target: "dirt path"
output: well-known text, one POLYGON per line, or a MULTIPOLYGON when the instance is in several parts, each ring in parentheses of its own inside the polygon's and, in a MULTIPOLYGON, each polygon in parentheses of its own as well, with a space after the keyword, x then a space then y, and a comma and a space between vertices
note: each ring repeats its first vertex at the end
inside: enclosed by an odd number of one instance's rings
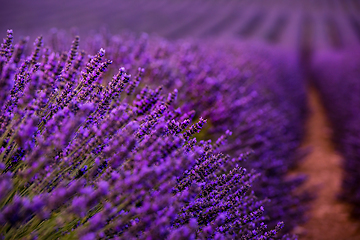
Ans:
POLYGON ((307 186, 318 186, 317 197, 313 204, 309 221, 298 229, 301 233, 299 240, 360 240, 360 222, 355 222, 349 218, 349 210, 348 206, 336 200, 336 193, 338 193, 341 186, 341 180, 342 174, 341 165, 342 157, 334 150, 334 146, 331 142, 331 131, 318 95, 314 89, 310 89, 309 93, 310 107, 311 111, 310 116, 307 122, 307 131, 303 146, 312 148, 312 151, 301 164, 297 171, 303 173, 308 174, 309 178, 307 186))

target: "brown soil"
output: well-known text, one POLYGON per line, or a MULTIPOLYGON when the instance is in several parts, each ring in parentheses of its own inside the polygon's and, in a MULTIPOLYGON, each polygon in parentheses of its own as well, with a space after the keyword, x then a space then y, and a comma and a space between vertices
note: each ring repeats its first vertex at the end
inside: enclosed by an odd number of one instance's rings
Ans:
POLYGON ((341 186, 342 172, 341 165, 342 157, 336 152, 331 140, 331 132, 328 120, 326 119, 325 112, 321 104, 318 94, 314 89, 309 89, 309 105, 311 112, 307 124, 306 136, 304 140, 303 147, 311 147, 312 151, 300 165, 296 172, 308 174, 309 178, 305 187, 315 187, 317 190, 317 197, 313 203, 311 211, 309 214, 310 220, 302 226, 297 228, 296 231, 299 235, 300 240, 360 240, 360 222, 353 220, 349 217, 349 206, 337 200, 336 195, 339 191, 341 186))

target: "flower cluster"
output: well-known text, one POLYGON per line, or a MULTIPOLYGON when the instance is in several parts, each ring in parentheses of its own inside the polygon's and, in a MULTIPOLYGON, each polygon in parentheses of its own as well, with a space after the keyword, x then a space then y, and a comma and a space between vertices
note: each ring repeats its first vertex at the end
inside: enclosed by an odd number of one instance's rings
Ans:
POLYGON ((360 133, 359 125, 360 117, 359 113, 360 99, 359 91, 360 91, 359 50, 350 53, 346 52, 336 53, 327 53, 317 54, 314 59, 312 71, 314 82, 320 93, 331 123, 333 131, 333 140, 344 159, 342 163, 344 171, 340 198, 353 205, 353 213, 358 219, 360 215, 360 147, 359 137, 360 133))
MULTIPOLYGON (((282 219, 285 223, 284 232, 290 232, 293 228, 304 220, 304 212, 307 208, 307 203, 312 196, 307 193, 298 192, 298 187, 304 182, 305 176, 288 177, 289 170, 297 164, 302 155, 298 150, 303 134, 304 119, 306 118, 306 94, 301 72, 293 54, 276 49, 269 49, 260 45, 248 45, 230 41, 180 40, 173 42, 143 34, 139 36, 127 33, 118 36, 114 36, 105 31, 104 32, 86 40, 88 52, 95 52, 100 46, 105 46, 114 63, 125 66, 132 74, 136 75, 138 66, 146 67, 146 71, 142 78, 143 83, 155 87, 161 84, 166 89, 178 88, 179 92, 178 98, 182 105, 181 109, 185 112, 196 111, 195 118, 202 116, 207 119, 208 128, 197 136, 201 138, 210 137, 214 142, 224 132, 228 129, 233 133, 227 145, 220 148, 224 153, 237 155, 246 152, 254 152, 249 160, 244 163, 248 169, 255 169, 262 174, 254 184, 255 193, 262 198, 267 198, 271 200, 265 209, 265 214, 269 217, 267 224, 273 227, 282 219)), ((61 48, 65 41, 62 35, 53 33, 54 42, 60 43, 53 48, 61 48)))
MULTIPOLYGON (((214 124, 200 117, 198 111, 184 111, 197 102, 184 103, 183 86, 177 90, 164 78, 163 74, 175 74, 164 69, 156 74, 153 67, 146 63, 149 59, 143 56, 146 42, 143 36, 131 52, 126 54, 113 51, 110 55, 119 54, 114 62, 105 59, 105 50, 101 48, 96 55, 87 58, 85 52, 79 52, 79 37, 75 38, 69 51, 59 52, 43 47, 42 37, 36 39, 32 53, 27 57, 24 53, 26 38, 13 46, 12 31, 8 32, 0 51, 0 84, 1 88, 0 109, 0 238, 12 239, 134 239, 274 239, 283 225, 281 221, 269 231, 265 222, 264 208, 269 200, 255 197, 251 186, 258 174, 243 167, 243 161, 248 155, 246 150, 235 159, 220 150, 226 146, 226 140, 234 137, 229 130, 214 141, 202 139, 200 130, 214 124), (112 65, 116 65, 121 57, 125 68, 131 58, 134 64, 143 63, 136 70, 135 77, 130 76, 130 71, 122 67, 111 77, 112 65), (175 109, 175 101, 179 96, 184 105, 175 109), (147 77, 149 86, 136 87, 144 82, 147 77), (162 81, 165 86, 158 86, 162 81)), ((256 93, 251 93, 247 98, 235 99, 246 113, 246 107, 241 101, 250 101, 256 93)), ((211 98, 205 90, 201 93, 207 98, 199 109, 208 104, 211 98)), ((183 79, 185 86, 191 79, 191 73, 187 73, 189 80, 183 79)), ((198 84, 207 79, 199 79, 193 84, 198 84)), ((275 189, 278 182, 269 182, 275 189)), ((215 127, 216 134, 221 131, 215 127)))

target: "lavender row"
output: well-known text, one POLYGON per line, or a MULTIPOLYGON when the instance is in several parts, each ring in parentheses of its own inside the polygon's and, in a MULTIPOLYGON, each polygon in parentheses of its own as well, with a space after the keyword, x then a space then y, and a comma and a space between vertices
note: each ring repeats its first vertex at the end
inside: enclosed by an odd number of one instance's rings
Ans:
MULTIPOLYGON (((250 187, 258 175, 242 166, 246 151, 234 158, 220 151, 226 144, 226 139, 232 136, 228 130, 215 141, 196 139, 201 129, 209 127, 209 123, 193 111, 183 111, 188 105, 176 109, 174 100, 183 93, 175 89, 164 95, 162 86, 153 87, 149 86, 136 88, 146 78, 147 68, 139 68, 133 78, 123 66, 111 77, 111 66, 117 63, 105 59, 105 51, 101 48, 96 55, 87 57, 85 52, 79 52, 79 37, 75 38, 69 51, 61 53, 43 47, 42 37, 36 39, 31 55, 24 55, 26 39, 14 45, 10 29, 1 47, 0 74, 1 95, 0 100, 1 113, 0 144, 0 237, 10 239, 138 239, 273 239, 284 224, 280 222, 270 231, 265 224, 264 206, 268 200, 256 197, 250 187)), ((166 82, 159 76, 160 82, 166 82)))
POLYGON ((359 94, 360 90, 360 86, 359 49, 352 52, 331 52, 319 54, 315 56, 313 66, 311 70, 313 80, 321 95, 323 102, 328 114, 333 130, 333 140, 344 159, 342 166, 344 170, 342 185, 340 197, 354 207, 352 212, 356 217, 360 217, 360 158, 360 144, 359 140, 360 132, 359 126, 360 118, 359 112, 360 100, 359 94))
MULTIPOLYGON (((186 112, 194 109, 196 118, 201 117, 197 113, 207 119, 209 127, 200 137, 208 136, 215 141, 225 130, 230 129, 233 133, 228 144, 220 149, 224 152, 237 155, 246 152, 253 152, 249 160, 243 164, 250 169, 255 169, 262 174, 254 186, 256 195, 272 200, 267 204, 266 214, 269 218, 266 223, 275 228, 278 221, 284 220, 286 224, 284 231, 289 232, 297 225, 305 220, 304 213, 307 208, 307 203, 311 198, 310 194, 296 191, 304 180, 304 176, 287 177, 289 170, 295 166, 301 158, 297 151, 302 138, 304 121, 306 114, 306 106, 305 91, 301 72, 295 56, 277 49, 271 50, 259 45, 240 44, 236 42, 222 40, 217 42, 191 39, 170 42, 161 38, 151 37, 145 34, 137 36, 130 33, 114 36, 105 31, 85 40, 85 49, 89 52, 94 52, 101 46, 106 46, 110 57, 116 64, 125 66, 131 74, 136 76, 138 66, 146 69, 140 84, 154 87, 162 84, 167 90, 180 89, 178 98, 182 105, 182 110, 186 112)), ((61 32, 54 32, 51 38, 52 47, 59 50, 64 49, 66 39, 61 32)), ((117 71, 110 67, 109 71, 117 71)))

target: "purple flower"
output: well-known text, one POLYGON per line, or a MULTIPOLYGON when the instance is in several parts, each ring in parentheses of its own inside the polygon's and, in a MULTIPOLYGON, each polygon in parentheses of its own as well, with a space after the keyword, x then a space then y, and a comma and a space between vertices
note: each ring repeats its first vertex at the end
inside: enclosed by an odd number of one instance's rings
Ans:
MULTIPOLYGON (((292 204, 297 199, 291 195, 292 191, 302 181, 282 183, 283 178, 291 163, 285 162, 284 157, 298 146, 297 133, 290 131, 294 118, 301 116, 295 111, 288 116, 284 113, 288 106, 277 100, 277 96, 268 93, 272 88, 288 97, 275 86, 268 84, 265 89, 251 79, 252 75, 242 76, 237 68, 238 61, 232 53, 216 54, 211 47, 204 49, 194 43, 169 46, 164 41, 161 46, 149 44, 150 38, 144 35, 136 42, 131 36, 123 35, 123 47, 118 49, 113 36, 104 44, 107 48, 107 56, 117 56, 113 61, 105 59, 105 51, 102 47, 95 56, 87 56, 84 52, 78 53, 79 37, 75 38, 69 50, 61 52, 51 48, 42 49, 43 41, 41 37, 36 40, 32 54, 27 57, 21 49, 12 53, 12 35, 6 38, 2 46, 0 83, 5 87, 1 100, 1 152, 0 193, 5 194, 0 200, 0 229, 7 228, 5 237, 21 238, 26 232, 44 238, 77 237, 81 239, 115 238, 132 239, 223 239, 249 238, 262 239, 275 236, 281 229, 278 220, 286 215, 284 204, 285 200, 292 204), (279 205, 271 205, 265 197, 281 199, 279 205), (252 148, 254 161, 243 162, 252 148), (260 177, 253 170, 247 171, 244 165, 261 173, 260 177), (277 149, 280 140, 287 143, 277 149), (159 54, 158 47, 167 54, 159 54), (272 223, 267 229, 265 221, 272 223), (281 132, 283 138, 275 137, 281 132), (120 64, 128 68, 119 68, 120 64)), ((94 52, 89 43, 88 52, 94 52)))

